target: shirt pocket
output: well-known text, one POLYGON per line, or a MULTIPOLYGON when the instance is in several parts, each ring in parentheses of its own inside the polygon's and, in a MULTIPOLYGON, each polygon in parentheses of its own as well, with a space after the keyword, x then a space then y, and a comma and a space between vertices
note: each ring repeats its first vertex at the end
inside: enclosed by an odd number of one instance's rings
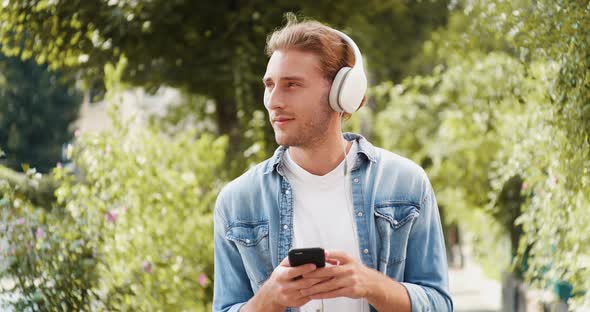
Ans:
POLYGON ((407 202, 387 201, 376 204, 374 212, 377 231, 380 236, 378 242, 382 243, 379 254, 380 266, 379 270, 385 273, 388 265, 399 263, 406 259, 408 241, 411 228, 415 221, 419 215, 419 209, 417 205, 407 202))
POLYGON ((269 245, 269 230, 268 221, 255 221, 247 222, 242 221, 232 223, 228 228, 226 234, 226 239, 234 242, 240 254, 247 274, 252 283, 251 283, 254 290, 258 289, 266 280, 270 275, 273 269, 272 266, 269 245))

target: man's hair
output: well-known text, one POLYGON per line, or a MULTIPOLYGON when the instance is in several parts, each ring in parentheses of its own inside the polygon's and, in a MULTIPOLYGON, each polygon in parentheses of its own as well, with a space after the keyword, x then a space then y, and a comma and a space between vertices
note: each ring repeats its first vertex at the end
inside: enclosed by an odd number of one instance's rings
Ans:
MULTIPOLYGON (((299 22, 294 13, 287 13, 285 16, 287 20, 286 25, 270 34, 267 39, 266 48, 266 52, 269 57, 277 50, 287 50, 291 49, 308 52, 312 52, 318 56, 320 61, 320 69, 326 79, 331 83, 340 69, 344 67, 353 67, 355 61, 353 49, 331 28, 319 22, 312 20, 306 20, 299 22)), ((365 95, 359 108, 365 104, 366 100, 365 95)), ((345 119, 349 118, 351 114, 345 113, 343 115, 345 119)))

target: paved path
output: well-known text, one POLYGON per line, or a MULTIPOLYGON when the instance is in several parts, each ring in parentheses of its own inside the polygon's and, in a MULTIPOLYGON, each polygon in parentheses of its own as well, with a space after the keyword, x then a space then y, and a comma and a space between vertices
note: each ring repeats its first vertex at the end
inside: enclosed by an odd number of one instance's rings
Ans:
POLYGON ((455 304, 454 309, 457 312, 497 312, 501 310, 501 286, 500 282, 485 277, 480 267, 468 261, 466 265, 463 269, 449 269, 449 280, 451 292, 455 304))

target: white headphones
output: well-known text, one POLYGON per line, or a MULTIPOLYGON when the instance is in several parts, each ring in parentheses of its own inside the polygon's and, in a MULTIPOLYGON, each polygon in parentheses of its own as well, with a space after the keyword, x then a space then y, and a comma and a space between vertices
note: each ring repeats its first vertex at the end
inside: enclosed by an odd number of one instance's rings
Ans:
MULTIPOLYGON (((332 30, 346 41, 352 48, 354 53, 355 63, 353 67, 342 67, 337 73, 334 79, 330 90, 329 99, 330 105, 334 111, 342 113, 353 113, 358 109, 366 92, 367 86, 367 79, 364 70, 362 56, 358 47, 352 39, 344 33, 334 29, 332 30)), ((264 99, 264 103, 267 108, 270 95, 265 88, 264 99)))
POLYGON ((344 33, 337 30, 333 30, 352 47, 354 53, 355 63, 353 67, 344 67, 339 70, 335 77, 330 90, 329 101, 331 106, 334 111, 339 112, 352 113, 356 111, 359 107, 365 94, 367 87, 367 79, 364 70, 362 56, 358 47, 352 39, 344 33))

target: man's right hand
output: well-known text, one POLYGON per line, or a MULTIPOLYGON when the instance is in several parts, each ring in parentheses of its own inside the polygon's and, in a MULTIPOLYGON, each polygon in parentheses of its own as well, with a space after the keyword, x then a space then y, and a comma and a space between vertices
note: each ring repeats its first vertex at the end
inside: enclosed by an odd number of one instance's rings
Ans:
POLYGON ((283 311, 288 307, 299 307, 305 304, 311 300, 309 297, 301 295, 300 289, 306 289, 326 279, 294 279, 307 273, 313 272, 316 268, 315 264, 308 264, 295 267, 291 267, 286 257, 273 272, 269 278, 258 291, 255 296, 244 305, 240 311, 283 311))

